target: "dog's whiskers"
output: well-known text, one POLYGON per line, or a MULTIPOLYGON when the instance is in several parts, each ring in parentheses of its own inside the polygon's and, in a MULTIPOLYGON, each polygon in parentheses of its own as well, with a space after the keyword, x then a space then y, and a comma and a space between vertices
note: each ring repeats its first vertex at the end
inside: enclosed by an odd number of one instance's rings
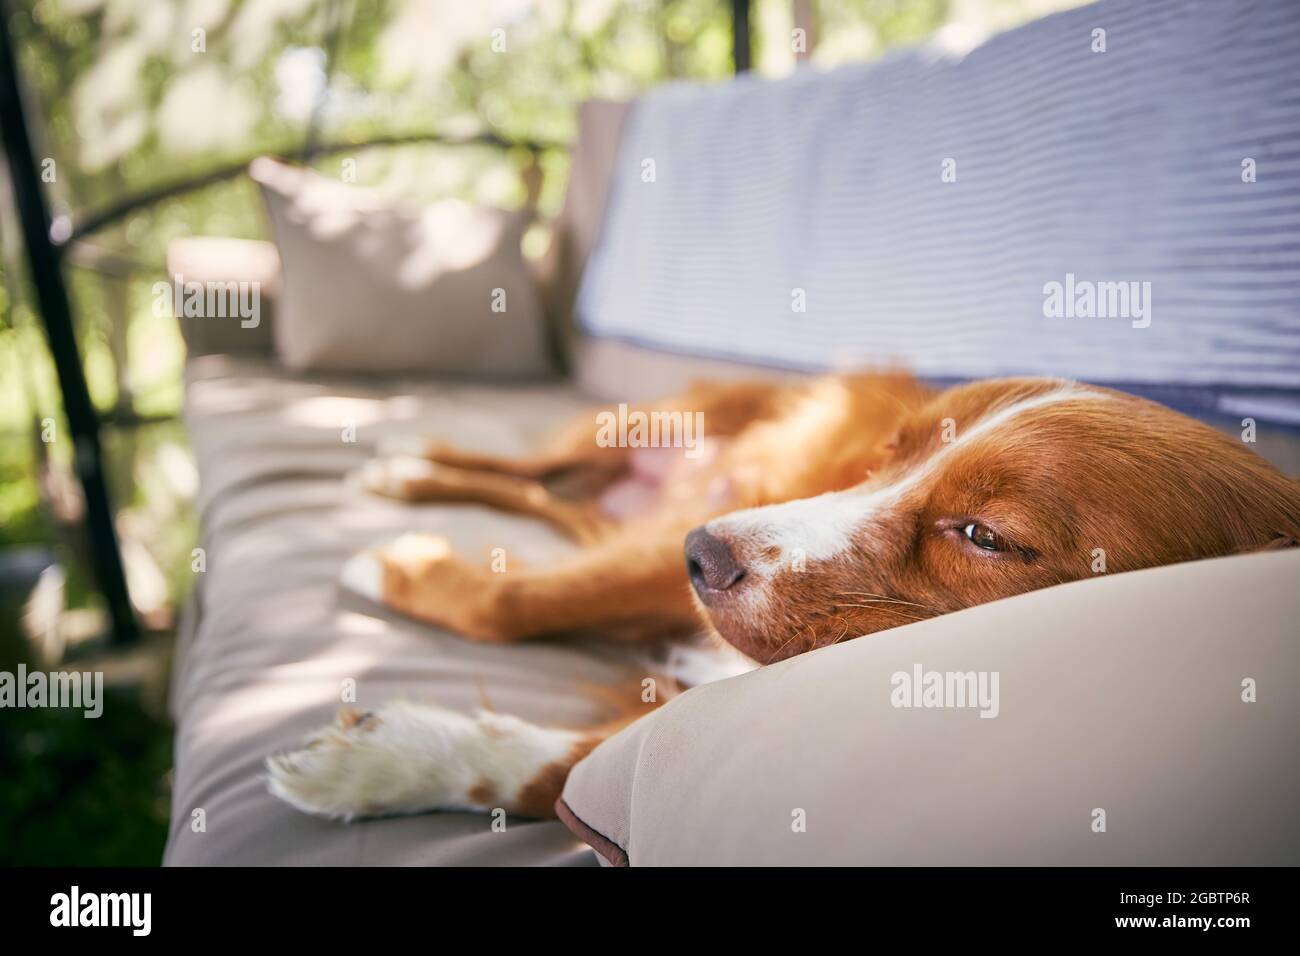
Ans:
MULTIPOLYGON (((843 607, 855 607, 876 610, 896 615, 910 621, 917 622, 929 619, 921 616, 907 614, 895 608, 888 606, 889 602, 881 602, 842 604, 838 606, 843 607)), ((900 603, 906 604, 909 602, 901 602, 900 603)))
POLYGON ((766 663, 771 664, 785 647, 789 645, 794 639, 802 634, 806 628, 800 628, 793 633, 785 642, 776 649, 766 663))
POLYGON ((849 632, 850 628, 849 622, 845 619, 844 626, 839 636, 832 642, 832 644, 837 644, 846 638, 849 632))
POLYGON ((883 602, 912 606, 924 610, 939 613, 936 609, 928 605, 891 597, 886 595, 869 592, 849 591, 842 591, 841 594, 877 600, 883 602))

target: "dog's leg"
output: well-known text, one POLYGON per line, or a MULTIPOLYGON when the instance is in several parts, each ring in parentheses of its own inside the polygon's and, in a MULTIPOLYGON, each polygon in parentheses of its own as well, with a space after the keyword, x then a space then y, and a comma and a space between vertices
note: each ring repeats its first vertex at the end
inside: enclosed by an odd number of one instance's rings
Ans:
POLYGON ((267 759, 270 792, 304 812, 342 820, 444 809, 507 813, 548 819, 572 767, 604 739, 637 717, 632 714, 588 731, 539 727, 517 718, 481 711, 472 717, 428 704, 394 702, 369 715, 343 709, 335 723, 308 738, 300 750, 267 759))
POLYGON ((588 543, 601 537, 614 524, 589 501, 570 501, 556 495, 538 481, 487 471, 474 471, 435 463, 426 459, 408 457, 376 460, 368 463, 360 474, 361 484, 366 490, 407 501, 480 503, 509 512, 536 517, 548 523, 575 542, 588 543))
POLYGON ((583 470, 612 475, 622 472, 627 466, 628 448, 600 446, 596 443, 596 425, 582 422, 570 426, 538 452, 516 456, 497 455, 461 449, 445 443, 412 436, 400 436, 380 441, 376 448, 377 457, 412 457, 447 467, 477 472, 489 472, 513 477, 540 481, 566 473, 583 470))
MULTIPOLYGON (((538 452, 520 456, 503 456, 465 450, 437 441, 416 436, 397 436, 381 440, 375 449, 377 457, 416 457, 447 466, 475 471, 489 471, 516 477, 543 480, 565 473, 585 470, 612 477, 627 469, 631 448, 598 443, 601 427, 599 415, 612 412, 612 408, 597 409, 576 418, 548 440, 538 452)), ((756 420, 774 415, 786 390, 772 382, 752 381, 723 383, 700 383, 680 394, 653 403, 631 405, 629 412, 649 415, 658 412, 675 412, 685 415, 702 415, 710 436, 735 436, 756 420)))
POLYGON ((410 534, 384 548, 356 555, 345 564, 341 576, 343 587, 418 619, 451 629, 471 639, 493 642, 512 642, 532 637, 579 631, 618 636, 685 631, 698 624, 689 594, 680 536, 649 528, 639 540, 635 528, 628 526, 617 535, 548 567, 518 568, 499 573, 472 565, 454 555, 444 538, 410 534))

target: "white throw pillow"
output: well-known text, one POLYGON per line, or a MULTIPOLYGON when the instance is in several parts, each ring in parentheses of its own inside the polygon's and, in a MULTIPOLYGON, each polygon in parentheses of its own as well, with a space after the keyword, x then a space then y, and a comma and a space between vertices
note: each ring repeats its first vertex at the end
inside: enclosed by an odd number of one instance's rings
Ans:
POLYGON ((1294 740, 1300 721, 1299 548, 1107 575, 1040 590, 832 646, 689 691, 600 745, 573 770, 556 810, 573 831, 615 865, 1036 865, 1251 866, 1300 864, 1300 754, 1294 740))
POLYGON ((520 248, 529 215, 479 207, 453 199, 420 208, 393 207, 366 190, 335 182, 311 171, 261 158, 250 166, 250 175, 261 186, 282 264, 282 287, 274 329, 276 352, 283 363, 295 369, 372 372, 420 371, 510 377, 539 376, 551 371, 540 299, 520 248))

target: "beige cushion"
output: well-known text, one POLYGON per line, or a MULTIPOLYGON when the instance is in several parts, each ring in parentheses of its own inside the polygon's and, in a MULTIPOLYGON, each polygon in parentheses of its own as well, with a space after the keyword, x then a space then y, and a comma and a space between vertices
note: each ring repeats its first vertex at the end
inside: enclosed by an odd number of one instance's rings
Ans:
POLYGON ((553 224, 552 238, 547 251, 535 268, 553 330, 556 354, 567 360, 576 339, 572 311, 585 265, 595 246, 602 226, 624 126, 633 105, 627 101, 588 100, 579 106, 577 136, 570 149, 569 180, 562 209, 553 224))
POLYGON ((583 391, 609 401, 652 401, 687 390, 692 384, 703 380, 730 381, 750 379, 795 380, 809 377, 809 373, 703 357, 664 352, 613 339, 583 337, 575 343, 573 351, 572 376, 583 391))
POLYGON ((394 699, 430 700, 471 713, 486 698, 495 709, 537 722, 581 726, 609 716, 591 688, 643 675, 646 665, 630 661, 632 650, 597 641, 541 642, 509 647, 479 645, 408 620, 338 590, 339 566, 356 551, 413 530, 445 534, 461 553, 486 560, 493 547, 505 547, 508 561, 541 563, 571 547, 542 524, 471 505, 408 505, 361 493, 343 481, 386 436, 424 434, 483 451, 521 452, 550 428, 586 406, 566 385, 452 383, 400 378, 384 382, 296 375, 248 358, 211 356, 189 363, 185 417, 201 477, 200 506, 204 570, 198 574, 173 680, 173 710, 177 725, 171 833, 165 859, 168 864, 595 864, 594 854, 559 823, 509 818, 505 832, 494 832, 486 814, 442 813, 345 825, 303 815, 267 794, 263 761, 334 717, 344 679, 356 680, 357 706, 368 709, 394 699), (204 810, 206 829, 193 828, 198 809, 204 810))
POLYGON ((1300 723, 1300 549, 1184 564, 1063 585, 845 643, 689 692, 600 746, 574 770, 563 795, 572 827, 613 861, 634 864, 1247 865, 1300 863, 1300 757, 1295 736, 1300 723), (992 720, 966 708, 895 708, 893 674, 924 672, 998 672, 999 712, 992 720), (1243 702, 1243 680, 1257 681, 1257 702, 1243 702), (1105 810, 1105 832, 1093 832, 1096 810, 1105 810), (807 824, 803 833, 792 826, 800 810, 807 824))
POLYGON ((394 208, 366 192, 308 171, 261 158, 250 167, 250 176, 261 185, 283 269, 283 289, 274 331, 277 354, 293 369, 377 372, 418 371, 514 377, 544 375, 550 368, 538 293, 521 251, 521 238, 529 220, 528 213, 510 213, 448 200, 423 208, 394 208))
POLYGON ((212 237, 183 237, 170 242, 167 249, 168 281, 183 288, 190 283, 208 284, 249 283, 248 289, 256 289, 257 314, 250 320, 236 314, 187 316, 183 307, 176 316, 189 356, 213 353, 243 353, 270 354, 272 348, 273 304, 280 291, 280 265, 278 253, 273 243, 263 241, 212 237))

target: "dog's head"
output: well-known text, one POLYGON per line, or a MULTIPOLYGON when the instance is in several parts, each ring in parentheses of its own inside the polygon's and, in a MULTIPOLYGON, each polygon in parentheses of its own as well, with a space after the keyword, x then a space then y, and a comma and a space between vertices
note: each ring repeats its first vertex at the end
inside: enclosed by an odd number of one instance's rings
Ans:
POLYGON ((1038 588, 1082 578, 1295 542, 1300 536, 1300 487, 1240 444, 1163 406, 1120 393, 1056 380, 1019 379, 984 382, 952 388, 903 420, 896 436, 882 448, 863 449, 863 465, 885 462, 856 487, 811 498, 735 512, 696 528, 686 539, 687 566, 698 604, 721 636, 763 664, 828 644, 1038 588))

